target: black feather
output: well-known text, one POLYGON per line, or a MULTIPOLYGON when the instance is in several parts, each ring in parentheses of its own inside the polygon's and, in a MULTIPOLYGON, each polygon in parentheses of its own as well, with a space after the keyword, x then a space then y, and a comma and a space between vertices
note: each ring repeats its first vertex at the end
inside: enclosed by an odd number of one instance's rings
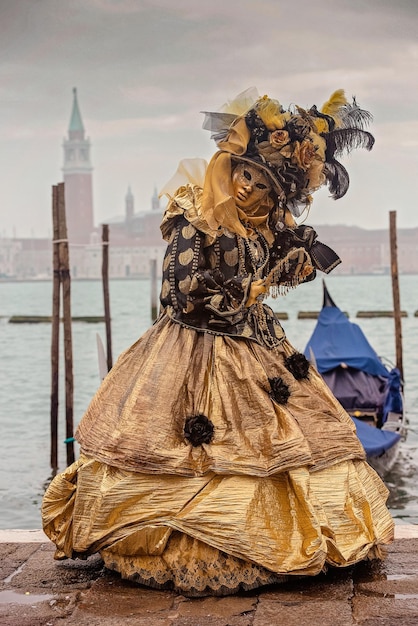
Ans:
POLYGON ((341 129, 336 129, 325 136, 327 145, 326 154, 326 161, 330 161, 336 157, 341 156, 350 152, 354 149, 360 148, 364 148, 370 151, 374 144, 374 137, 370 132, 355 128, 339 128, 341 129))
POLYGON ((342 164, 334 159, 325 163, 324 169, 324 173, 328 182, 328 187, 334 200, 339 199, 345 195, 349 186, 349 176, 347 171, 342 164))
POLYGON ((372 122, 373 118, 372 114, 370 112, 360 108, 357 103, 354 97, 352 104, 348 103, 341 108, 339 114, 342 124, 343 128, 355 128, 363 130, 372 122))

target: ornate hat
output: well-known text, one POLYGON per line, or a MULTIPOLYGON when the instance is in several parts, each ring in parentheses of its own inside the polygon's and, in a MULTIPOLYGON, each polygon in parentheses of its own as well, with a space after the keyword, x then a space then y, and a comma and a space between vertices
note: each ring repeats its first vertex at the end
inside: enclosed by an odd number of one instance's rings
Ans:
POLYGON ((232 101, 223 106, 219 112, 205 112, 203 128, 211 131, 212 136, 221 152, 229 154, 232 161, 242 161, 254 164, 267 173, 271 180, 280 206, 289 210, 296 218, 312 203, 312 193, 323 185, 327 185, 334 199, 339 199, 346 193, 349 185, 348 172, 337 158, 357 148, 372 149, 375 138, 365 129, 372 119, 371 114, 358 106, 354 97, 349 104, 343 90, 336 90, 320 109, 313 105, 307 110, 296 105, 286 110, 279 102, 266 96, 258 97, 254 88, 241 93, 232 101))

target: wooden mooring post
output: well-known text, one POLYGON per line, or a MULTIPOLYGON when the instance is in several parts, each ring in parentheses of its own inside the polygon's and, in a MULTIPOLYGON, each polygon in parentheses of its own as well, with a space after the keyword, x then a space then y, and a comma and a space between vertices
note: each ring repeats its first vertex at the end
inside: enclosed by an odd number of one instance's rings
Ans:
POLYGON ((50 457, 50 464, 54 474, 58 471, 58 431, 59 383, 59 340, 60 318, 60 279, 58 242, 59 238, 58 215, 58 186, 52 186, 52 210, 53 232, 53 283, 51 333, 51 392, 50 415, 50 434, 51 438, 50 457))
POLYGON ((396 362, 396 366, 400 372, 402 382, 403 380, 403 363, 402 340, 402 326, 401 321, 402 313, 400 305, 399 275, 398 270, 397 244, 396 211, 390 211, 390 242, 391 264, 392 287, 395 327, 396 362))
POLYGON ((106 354, 107 362, 107 372, 112 368, 112 351, 111 328, 110 303, 109 284, 109 227, 107 224, 103 224, 102 229, 102 281, 103 285, 104 307, 106 334, 106 340, 107 350, 106 354))
POLYGON ((61 290, 62 294, 64 348, 66 436, 67 466, 75 461, 73 433, 73 398, 74 394, 71 313, 71 282, 69 264, 69 252, 65 211, 65 193, 64 182, 53 187, 52 200, 53 234, 53 304, 52 327, 51 354, 51 466, 55 473, 58 468, 58 424, 59 348, 60 300, 61 290))

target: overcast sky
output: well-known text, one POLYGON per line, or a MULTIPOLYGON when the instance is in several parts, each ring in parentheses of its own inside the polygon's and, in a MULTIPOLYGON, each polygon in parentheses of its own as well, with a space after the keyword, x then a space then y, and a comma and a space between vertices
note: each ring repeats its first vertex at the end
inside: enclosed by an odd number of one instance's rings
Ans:
POLYGON ((377 141, 371 153, 358 150, 344 160, 352 181, 346 197, 338 201, 330 200, 326 188, 316 193, 308 224, 348 224, 371 228, 387 228, 390 210, 396 210, 398 227, 418 227, 418 0, 0 0, 0 236, 45 236, 51 233, 51 186, 62 180, 63 140, 67 135, 72 105, 72 89, 76 86, 83 123, 92 146, 94 209, 96 224, 123 213, 127 188, 131 185, 137 211, 149 209, 154 187, 161 188, 184 156, 210 158, 216 148, 202 127, 202 110, 217 110, 225 101, 252 86, 287 105, 320 106, 336 88, 342 88, 375 116, 372 131, 377 141))

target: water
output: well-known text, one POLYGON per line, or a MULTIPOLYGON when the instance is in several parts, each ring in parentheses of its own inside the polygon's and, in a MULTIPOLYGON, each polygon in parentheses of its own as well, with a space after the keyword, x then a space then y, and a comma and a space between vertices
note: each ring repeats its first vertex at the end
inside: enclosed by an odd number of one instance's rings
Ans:
MULTIPOLYGON (((40 527, 40 506, 44 488, 51 475, 49 464, 50 446, 50 358, 51 324, 8 324, 10 315, 50 315, 52 298, 51 284, 47 282, 22 283, 0 283, 0 416, 2 448, 0 454, 0 529, 17 528, 28 529, 40 527)), ((418 317, 413 316, 418 307, 418 276, 402 276, 400 280, 401 307, 409 313, 402 321, 406 401, 411 430, 396 466, 386 480, 391 492, 389 507, 397 522, 418 523, 418 485, 415 478, 418 465, 418 317)), ((147 280, 124 280, 110 282, 113 358, 135 341, 150 326, 150 286, 147 280)), ((91 324, 75 322, 73 326, 74 388, 74 420, 76 426, 99 384, 96 338, 98 332, 105 343, 104 323, 91 324)), ((327 286, 335 302, 354 319, 358 310, 387 310, 392 308, 392 292, 390 276, 363 276, 341 277, 327 277, 327 286)), ((288 338, 302 352, 315 326, 315 320, 297 320, 298 310, 320 310, 322 302, 322 285, 320 279, 290 292, 286 297, 268 302, 274 310, 288 313, 289 319, 283 322, 288 338)), ((101 281, 72 282, 72 312, 74 316, 103 315, 103 297, 101 281)), ((362 328, 379 355, 395 361, 394 323, 391 318, 355 320, 362 328)), ((60 417, 59 458, 60 470, 66 467, 64 423, 64 366, 60 366, 60 417)))

